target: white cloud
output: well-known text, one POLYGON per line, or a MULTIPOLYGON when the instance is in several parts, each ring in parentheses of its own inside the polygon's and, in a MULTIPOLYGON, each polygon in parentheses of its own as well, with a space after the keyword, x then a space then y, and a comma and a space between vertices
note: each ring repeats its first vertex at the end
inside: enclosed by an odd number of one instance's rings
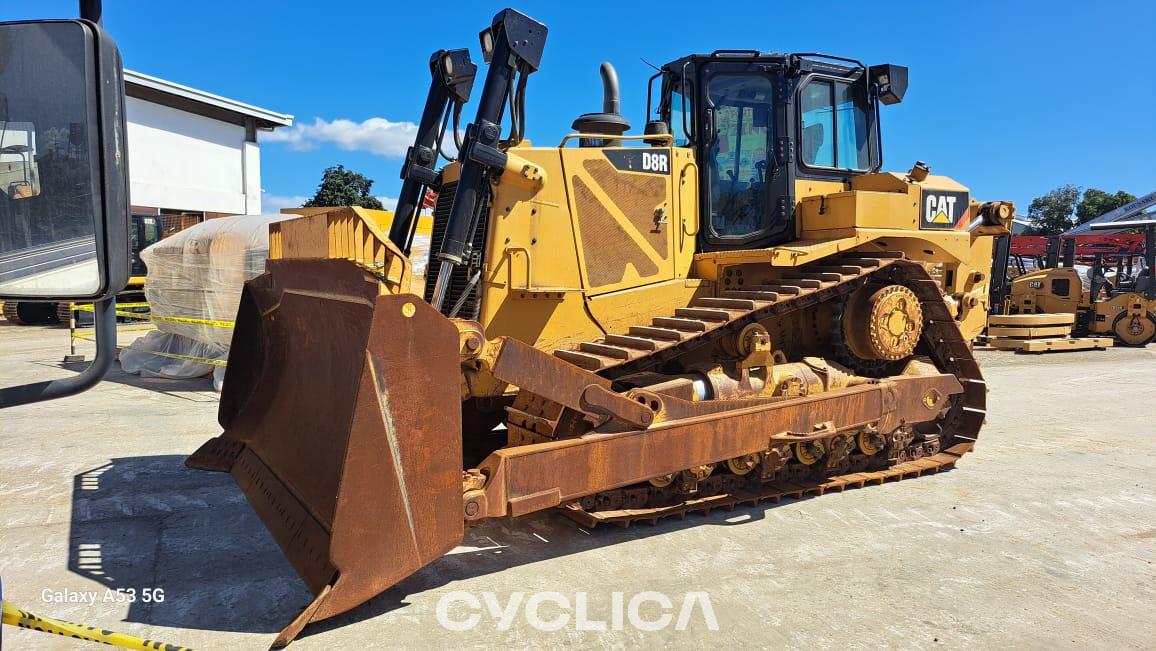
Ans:
POLYGON ((295 150, 311 150, 323 144, 331 144, 348 151, 364 151, 387 157, 402 157, 415 138, 417 125, 411 122, 394 122, 378 116, 359 122, 347 119, 326 120, 321 118, 315 118, 312 124, 300 124, 260 134, 261 142, 280 142, 295 150))
POLYGON ((295 195, 289 196, 264 193, 262 196, 262 213, 267 214, 274 214, 279 213, 282 208, 294 208, 299 207, 311 197, 295 195))
POLYGON ((390 197, 382 196, 376 197, 380 200, 383 205, 384 209, 389 210, 396 210, 397 203, 398 199, 390 197))

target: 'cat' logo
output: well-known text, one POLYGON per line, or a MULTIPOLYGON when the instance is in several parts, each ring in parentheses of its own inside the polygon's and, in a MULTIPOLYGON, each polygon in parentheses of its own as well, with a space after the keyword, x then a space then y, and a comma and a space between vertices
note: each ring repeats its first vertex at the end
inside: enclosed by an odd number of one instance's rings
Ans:
POLYGON ((930 222, 941 224, 954 224, 954 217, 953 219, 956 198, 943 195, 933 195, 929 194, 926 201, 926 219, 930 222))
POLYGON ((645 171, 662 172, 664 173, 669 172, 668 158, 665 152, 652 153, 642 152, 642 169, 645 171))
POLYGON ((922 216, 920 222, 920 229, 939 229, 948 230, 953 229, 962 222, 968 207, 968 192, 953 192, 924 189, 922 216))

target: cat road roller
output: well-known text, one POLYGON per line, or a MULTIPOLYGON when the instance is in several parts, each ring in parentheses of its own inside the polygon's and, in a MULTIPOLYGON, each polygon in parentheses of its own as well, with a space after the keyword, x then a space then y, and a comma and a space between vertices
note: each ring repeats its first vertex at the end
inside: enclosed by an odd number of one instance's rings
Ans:
MULTIPOLYGON (((1009 314, 1071 314, 1075 316, 1074 333, 1079 336, 1109 335, 1123 346, 1143 347, 1156 340, 1156 280, 1152 277, 1156 264, 1156 220, 1142 219, 1091 224, 1089 230, 1118 232, 1122 230, 1143 231, 1139 233, 1118 235, 1090 253, 1090 265, 1086 274, 1089 281, 1086 287, 1075 265, 1075 249, 1081 244, 1077 238, 1066 239, 1062 266, 1056 254, 1049 254, 1044 268, 1020 275, 1011 280, 1007 298, 1002 306, 995 307, 1009 314)), ((1076 236, 1085 240, 1090 236, 1076 236)), ((1057 251, 1059 246, 1048 246, 1057 251)))
POLYGON ((903 100, 908 69, 825 55, 730 50, 690 55, 664 65, 650 80, 646 123, 638 134, 621 113, 614 68, 602 65, 603 111, 580 115, 558 146, 533 146, 525 136, 527 79, 540 69, 548 28, 507 8, 480 35, 486 69, 473 122, 459 133, 460 113, 472 94, 477 69, 465 49, 437 51, 430 59, 432 82, 414 142, 405 159, 397 212, 388 229, 343 209, 272 225, 267 272, 245 284, 218 416, 225 431, 187 459, 190 467, 230 472, 316 598, 275 640, 286 645, 307 624, 348 611, 458 546, 466 525, 554 508, 586 526, 628 523, 908 478, 952 467, 974 444, 984 418, 986 388, 969 343, 985 326, 993 235, 1006 234, 1014 210, 1008 202, 976 203, 966 187, 918 162, 906 173, 881 172, 880 108, 903 100), (420 202, 435 191, 433 239, 425 283, 413 293, 410 254, 420 202))

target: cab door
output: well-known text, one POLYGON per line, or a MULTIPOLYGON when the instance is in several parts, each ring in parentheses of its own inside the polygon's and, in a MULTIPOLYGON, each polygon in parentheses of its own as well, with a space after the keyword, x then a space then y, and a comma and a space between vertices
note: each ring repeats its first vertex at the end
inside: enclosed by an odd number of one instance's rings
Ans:
POLYGON ((701 130, 702 137, 698 143, 702 183, 701 201, 703 218, 701 237, 706 251, 769 246, 792 238, 788 198, 789 184, 785 162, 776 155, 782 112, 775 102, 778 92, 779 77, 761 63, 713 62, 702 67, 699 86, 701 130))

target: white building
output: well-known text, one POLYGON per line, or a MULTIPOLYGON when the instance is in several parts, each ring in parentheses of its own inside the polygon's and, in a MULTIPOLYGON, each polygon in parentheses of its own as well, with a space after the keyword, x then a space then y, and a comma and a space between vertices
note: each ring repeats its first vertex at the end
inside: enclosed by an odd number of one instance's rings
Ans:
POLYGON ((125 70, 127 134, 131 199, 134 214, 161 215, 166 230, 172 232, 208 218, 238 214, 259 214, 261 210, 260 152, 257 137, 257 130, 270 130, 291 125, 293 117, 133 71, 125 70))

